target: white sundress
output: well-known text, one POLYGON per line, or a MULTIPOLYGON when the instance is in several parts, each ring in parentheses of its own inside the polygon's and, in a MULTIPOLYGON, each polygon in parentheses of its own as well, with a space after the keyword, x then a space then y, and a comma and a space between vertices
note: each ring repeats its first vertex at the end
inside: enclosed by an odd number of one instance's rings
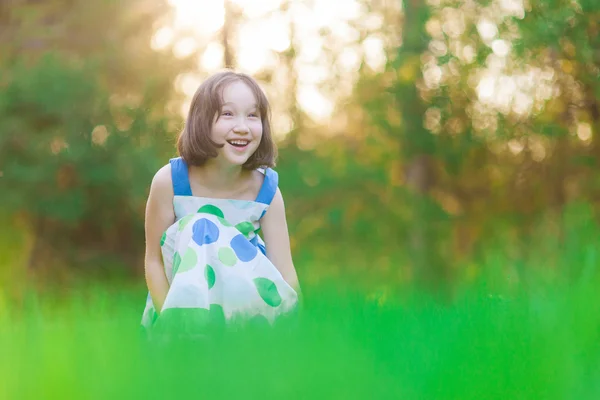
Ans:
POLYGON ((164 233, 161 240, 161 249, 165 271, 169 284, 169 289, 160 316, 156 312, 149 292, 141 322, 143 327, 149 330, 159 327, 172 329, 182 333, 201 334, 214 323, 249 320, 257 317, 273 323, 278 316, 294 309, 298 301, 297 294, 267 257, 264 243, 258 234, 261 218, 266 212, 277 190, 278 174, 270 168, 260 171, 265 174, 264 182, 255 201, 204 198, 193 196, 190 188, 187 163, 180 157, 170 160, 174 193, 173 203, 176 220, 164 233))

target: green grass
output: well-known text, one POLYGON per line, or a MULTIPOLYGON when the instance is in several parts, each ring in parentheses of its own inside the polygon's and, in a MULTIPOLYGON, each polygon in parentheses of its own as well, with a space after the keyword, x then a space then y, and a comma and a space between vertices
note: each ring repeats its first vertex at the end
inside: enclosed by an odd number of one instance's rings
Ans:
POLYGON ((414 293, 400 297, 389 296, 383 305, 377 298, 340 286, 305 287, 306 303, 301 315, 268 329, 262 327, 230 328, 200 342, 149 343, 141 336, 138 324, 145 294, 143 288, 100 287, 84 290, 51 303, 49 299, 31 297, 24 305, 25 312, 12 309, 0 318, 0 399, 114 399, 213 398, 365 399, 370 398, 416 399, 600 399, 600 307, 596 280, 570 287, 561 281, 505 296, 490 295, 483 284, 461 292, 454 301, 442 303, 422 294, 414 293))

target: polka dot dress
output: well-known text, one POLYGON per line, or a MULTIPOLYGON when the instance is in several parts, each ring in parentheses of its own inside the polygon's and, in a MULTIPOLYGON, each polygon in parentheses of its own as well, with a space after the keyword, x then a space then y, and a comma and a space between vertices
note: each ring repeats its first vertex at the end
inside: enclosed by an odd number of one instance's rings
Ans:
POLYGON ((161 240, 161 248, 166 275, 170 286, 160 317, 156 312, 149 294, 141 323, 147 330, 157 326, 174 325, 201 330, 204 325, 217 321, 225 322, 260 317, 272 322, 280 315, 294 309, 298 299, 296 292, 290 287, 267 257, 264 243, 258 234, 261 218, 266 212, 277 188, 278 176, 272 169, 264 169, 265 179, 256 201, 205 198, 192 196, 187 167, 182 158, 170 159, 175 197, 173 201, 177 221, 165 231, 161 240))

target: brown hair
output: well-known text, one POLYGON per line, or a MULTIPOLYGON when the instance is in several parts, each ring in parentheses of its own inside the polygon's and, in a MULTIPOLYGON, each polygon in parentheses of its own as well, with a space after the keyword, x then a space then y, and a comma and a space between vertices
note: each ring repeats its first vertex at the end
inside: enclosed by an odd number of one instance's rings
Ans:
POLYGON ((180 156, 190 165, 201 166, 209 159, 217 157, 217 148, 223 147, 211 140, 211 131, 215 117, 221 110, 223 102, 222 94, 225 87, 234 82, 241 81, 251 89, 257 101, 257 105, 260 115, 263 131, 261 141, 257 149, 249 158, 243 166, 244 169, 255 169, 261 167, 274 167, 276 157, 276 148, 271 135, 270 114, 270 107, 265 94, 255 80, 248 75, 227 70, 213 75, 203 82, 194 94, 184 128, 177 141, 177 148, 180 156))

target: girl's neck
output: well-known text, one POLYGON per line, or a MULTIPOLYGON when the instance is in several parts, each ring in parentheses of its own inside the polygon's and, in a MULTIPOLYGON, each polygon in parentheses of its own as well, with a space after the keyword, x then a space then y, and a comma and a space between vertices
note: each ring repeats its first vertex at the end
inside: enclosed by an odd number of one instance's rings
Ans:
POLYGON ((231 166, 225 167, 212 160, 208 160, 210 161, 200 167, 196 166, 190 166, 190 174, 194 179, 198 179, 204 187, 217 190, 225 190, 236 187, 246 176, 248 172, 239 166, 231 166))

